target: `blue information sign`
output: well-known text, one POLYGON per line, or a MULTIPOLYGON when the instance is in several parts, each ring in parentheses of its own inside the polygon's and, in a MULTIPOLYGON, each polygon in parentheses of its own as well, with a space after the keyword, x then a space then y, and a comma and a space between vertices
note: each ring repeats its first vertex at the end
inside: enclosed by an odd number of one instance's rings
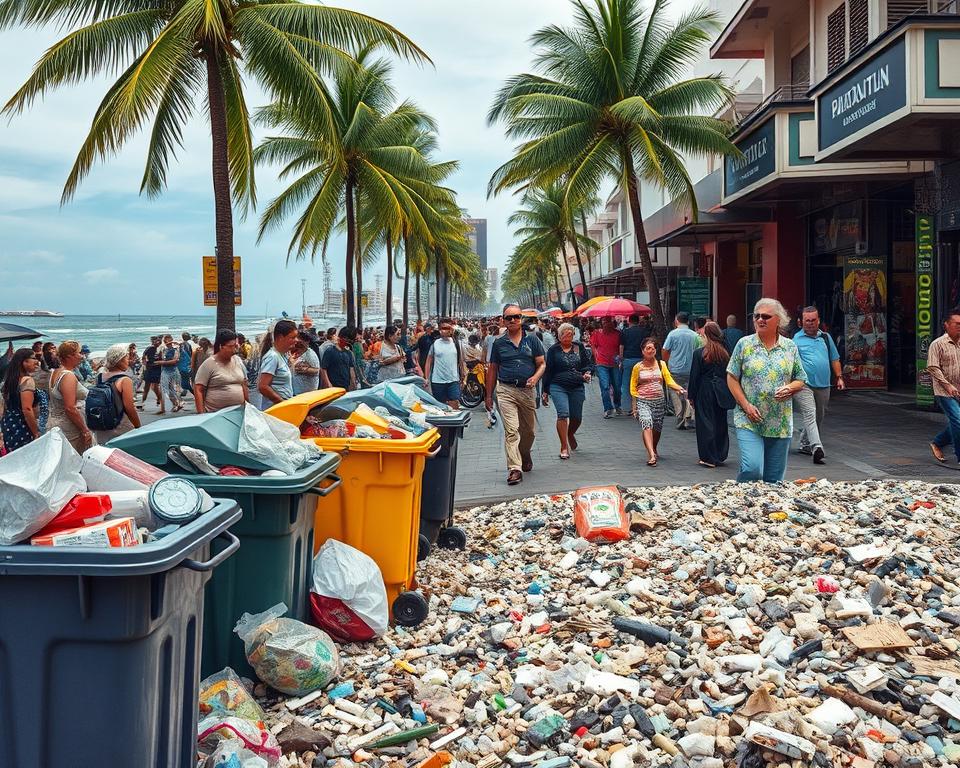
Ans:
POLYGON ((729 196, 746 188, 775 172, 776 142, 775 120, 771 118, 759 128, 748 136, 734 143, 743 155, 739 157, 729 156, 724 157, 724 195, 729 196))

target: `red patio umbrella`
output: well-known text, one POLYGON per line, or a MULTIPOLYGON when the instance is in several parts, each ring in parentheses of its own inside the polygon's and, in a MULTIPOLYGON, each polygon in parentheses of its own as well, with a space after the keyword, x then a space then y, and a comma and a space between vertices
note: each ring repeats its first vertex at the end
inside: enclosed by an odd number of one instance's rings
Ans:
POLYGON ((651 315, 652 311, 649 307, 638 303, 628 299, 614 298, 598 302, 581 313, 582 317, 592 318, 603 317, 628 316, 633 314, 637 314, 642 316, 651 315))

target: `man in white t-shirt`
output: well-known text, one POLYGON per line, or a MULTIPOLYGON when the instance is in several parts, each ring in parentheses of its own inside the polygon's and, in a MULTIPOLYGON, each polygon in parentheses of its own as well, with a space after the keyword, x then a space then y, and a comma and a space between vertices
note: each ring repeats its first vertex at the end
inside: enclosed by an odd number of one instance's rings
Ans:
POLYGON ((427 356, 424 374, 434 398, 445 403, 454 409, 459 409, 460 386, 466 375, 464 356, 459 344, 454 337, 454 324, 450 319, 444 318, 439 323, 440 337, 434 341, 427 356))

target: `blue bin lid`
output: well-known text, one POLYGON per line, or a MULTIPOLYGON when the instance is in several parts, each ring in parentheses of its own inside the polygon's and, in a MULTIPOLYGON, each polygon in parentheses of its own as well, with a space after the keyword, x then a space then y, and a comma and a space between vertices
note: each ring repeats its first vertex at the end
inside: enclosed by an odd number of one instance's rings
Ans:
POLYGON ((114 438, 108 443, 108 447, 120 449, 154 466, 165 467, 170 465, 167 453, 169 446, 186 445, 205 451, 210 463, 218 466, 232 465, 250 469, 268 470, 272 468, 263 463, 242 455, 238 451, 239 437, 243 421, 243 406, 234 406, 214 413, 190 415, 158 421, 114 438))
POLYGON ((169 571, 181 565, 201 546, 211 541, 241 519, 242 511, 234 500, 215 499, 215 507, 173 533, 157 541, 126 548, 74 547, 52 547, 23 544, 0 547, 0 576, 109 576, 122 577, 147 575, 169 571))

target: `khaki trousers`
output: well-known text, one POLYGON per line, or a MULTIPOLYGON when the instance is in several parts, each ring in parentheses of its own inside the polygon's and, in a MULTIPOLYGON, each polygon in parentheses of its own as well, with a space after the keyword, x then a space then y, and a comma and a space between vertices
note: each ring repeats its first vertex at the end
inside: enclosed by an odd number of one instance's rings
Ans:
POLYGON ((536 409, 535 388, 519 388, 498 383, 496 389, 498 405, 503 421, 505 437, 505 451, 508 470, 520 469, 525 459, 530 460, 530 451, 535 438, 536 409))

